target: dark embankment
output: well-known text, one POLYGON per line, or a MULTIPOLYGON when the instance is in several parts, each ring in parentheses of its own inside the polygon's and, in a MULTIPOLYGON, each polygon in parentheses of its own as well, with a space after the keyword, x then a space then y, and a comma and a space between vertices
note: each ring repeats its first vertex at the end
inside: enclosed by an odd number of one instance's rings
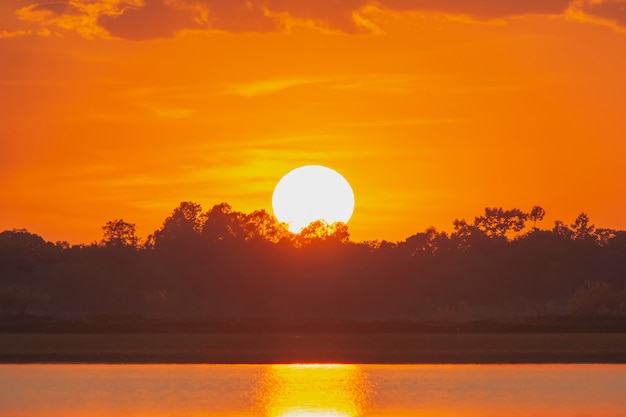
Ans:
POLYGON ((626 320, 613 318, 589 319, 546 318, 530 322, 404 322, 298 321, 251 321, 241 320, 195 321, 148 320, 140 317, 116 317, 102 316, 81 320, 64 320, 49 318, 4 319, 0 321, 0 363, 283 363, 306 362, 379 363, 626 363, 626 320))

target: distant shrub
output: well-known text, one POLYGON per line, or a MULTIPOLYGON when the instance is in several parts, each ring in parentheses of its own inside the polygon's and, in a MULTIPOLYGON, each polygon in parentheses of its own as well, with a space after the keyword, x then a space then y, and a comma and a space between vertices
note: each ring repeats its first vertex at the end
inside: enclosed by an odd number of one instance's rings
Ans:
POLYGON ((29 286, 13 284, 0 285, 0 308, 4 316, 26 315, 35 304, 45 301, 48 298, 42 294, 39 289, 29 286))
POLYGON ((568 305, 569 314, 576 316, 597 316, 603 314, 614 314, 620 311, 624 301, 624 295, 620 292, 614 289, 612 285, 605 281, 600 281, 595 280, 591 281, 586 281, 584 285, 578 287, 574 293, 570 298, 568 305))

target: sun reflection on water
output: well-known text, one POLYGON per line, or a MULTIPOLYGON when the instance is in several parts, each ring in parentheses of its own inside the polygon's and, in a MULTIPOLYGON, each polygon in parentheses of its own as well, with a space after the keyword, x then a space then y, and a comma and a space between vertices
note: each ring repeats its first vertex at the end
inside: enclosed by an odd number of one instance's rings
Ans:
POLYGON ((364 372, 356 365, 330 364, 296 364, 292 365, 273 365, 268 368, 261 381, 259 391, 259 404, 267 417, 357 417, 363 414, 366 405, 369 388, 364 372))

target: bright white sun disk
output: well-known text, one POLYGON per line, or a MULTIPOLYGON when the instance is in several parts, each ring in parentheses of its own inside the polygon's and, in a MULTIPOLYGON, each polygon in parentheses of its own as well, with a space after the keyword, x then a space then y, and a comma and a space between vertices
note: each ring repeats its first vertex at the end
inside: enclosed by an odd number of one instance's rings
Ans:
POLYGON ((354 195, 351 187, 345 178, 332 169, 318 165, 309 165, 297 168, 286 174, 278 183, 275 188, 272 199, 272 204, 275 216, 279 221, 287 223, 290 231, 297 233, 313 221, 322 220, 330 224, 337 222, 347 222, 353 214, 354 208, 354 195))

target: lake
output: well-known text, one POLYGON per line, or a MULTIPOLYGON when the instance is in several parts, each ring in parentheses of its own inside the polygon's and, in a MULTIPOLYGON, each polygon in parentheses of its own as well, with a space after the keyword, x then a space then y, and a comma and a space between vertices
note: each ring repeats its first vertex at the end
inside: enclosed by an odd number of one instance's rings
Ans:
POLYGON ((433 417, 517 417, 622 417, 626 415, 626 365, 332 365, 105 365, 62 364, 58 365, 0 365, 0 416, 23 417, 123 416, 127 417, 202 416, 244 417, 249 416, 286 417, 424 416, 433 417))

